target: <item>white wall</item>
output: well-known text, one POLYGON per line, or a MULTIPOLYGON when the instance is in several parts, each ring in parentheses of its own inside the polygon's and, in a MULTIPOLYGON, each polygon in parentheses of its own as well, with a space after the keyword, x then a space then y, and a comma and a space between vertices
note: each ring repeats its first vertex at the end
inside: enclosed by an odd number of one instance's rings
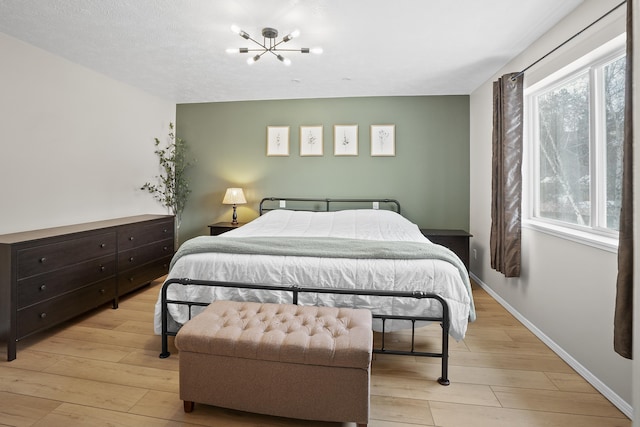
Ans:
POLYGON ((175 122, 175 103, 157 98, 13 38, 0 32, 0 123, 0 234, 145 213, 166 213, 165 209, 138 188, 159 173, 153 138, 167 135, 169 122, 175 122))
MULTIPOLYGON (((594 248, 562 239, 525 227, 522 233, 522 276, 516 279, 508 279, 490 268, 489 239, 490 228, 491 170, 492 80, 503 74, 520 71, 569 38, 618 4, 620 0, 586 0, 575 11, 479 88, 471 95, 470 184, 470 232, 474 235, 470 246, 477 251, 477 259, 471 259, 470 272, 492 293, 630 417, 632 410, 632 362, 617 355, 613 349, 613 324, 617 262, 616 253, 594 248)), ((625 6, 525 73, 525 85, 530 85, 566 64, 580 57, 598 45, 625 31, 625 6)))

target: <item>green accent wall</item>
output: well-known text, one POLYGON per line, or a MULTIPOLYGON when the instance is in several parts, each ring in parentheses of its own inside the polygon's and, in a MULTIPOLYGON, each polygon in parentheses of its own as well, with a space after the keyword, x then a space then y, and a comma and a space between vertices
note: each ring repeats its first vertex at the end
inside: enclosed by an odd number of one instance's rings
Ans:
POLYGON ((184 213, 179 240, 208 233, 207 224, 231 220, 231 207, 221 204, 226 187, 243 187, 248 203, 238 207, 239 222, 256 218, 259 201, 264 197, 394 198, 400 201, 403 215, 423 228, 455 228, 469 230, 469 96, 375 97, 227 102, 177 105, 176 118, 177 135, 188 143, 197 163, 190 173, 192 194, 184 213), (370 128, 372 124, 395 124, 396 155, 392 157, 371 157, 370 152, 370 128), (358 125, 358 156, 334 156, 334 124, 358 125), (300 156, 300 126, 323 125, 323 155, 319 157, 300 156), (289 157, 272 157, 266 155, 267 126, 290 126, 289 157))

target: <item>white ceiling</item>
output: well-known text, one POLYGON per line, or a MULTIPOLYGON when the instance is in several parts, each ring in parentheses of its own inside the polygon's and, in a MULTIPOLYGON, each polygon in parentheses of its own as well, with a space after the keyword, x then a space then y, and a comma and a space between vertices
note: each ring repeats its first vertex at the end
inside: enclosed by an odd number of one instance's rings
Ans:
POLYGON ((578 5, 582 0, 151 0, 0 0, 0 31, 155 95, 179 103, 246 100, 370 96, 469 94, 578 5), (250 67, 245 63, 246 56, 226 54, 225 49, 231 47, 250 47, 248 41, 229 31, 235 23, 257 40, 262 40, 261 29, 268 26, 279 30, 280 38, 296 28, 302 31, 300 37, 289 42, 287 47, 323 47, 324 53, 320 56, 295 53, 288 55, 293 63, 288 68, 269 54, 250 67))

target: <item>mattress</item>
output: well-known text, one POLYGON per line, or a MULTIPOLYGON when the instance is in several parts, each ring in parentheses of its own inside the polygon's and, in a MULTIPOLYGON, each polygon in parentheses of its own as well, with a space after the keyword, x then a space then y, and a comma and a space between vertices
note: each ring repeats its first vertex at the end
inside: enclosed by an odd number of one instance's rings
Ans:
MULTIPOLYGON (((210 251, 183 251, 192 241, 185 242, 173 259, 168 278, 184 278, 202 280, 311 287, 411 291, 419 291, 438 294, 448 303, 450 314, 450 335, 458 341, 464 337, 469 320, 475 320, 475 311, 467 272, 462 262, 449 250, 434 244, 424 237, 417 226, 395 212, 382 210, 360 209, 329 212, 313 212, 282 210, 270 211, 242 227, 218 236, 199 237, 197 242, 212 243, 238 241, 254 238, 272 238, 276 247, 278 240, 306 238, 311 242, 326 240, 354 239, 365 246, 367 241, 373 244, 409 242, 445 253, 446 257, 429 258, 415 257, 402 258, 372 255, 351 257, 347 254, 314 256, 308 253, 303 255, 270 251, 266 254, 210 251)), ((376 314, 390 314, 412 316, 442 316, 442 305, 434 299, 392 298, 370 296, 300 293, 299 304, 365 308, 376 314)), ((188 285, 171 285, 167 293, 168 299, 207 302, 219 299, 282 303, 291 303, 291 293, 188 285)), ((169 304, 169 317, 174 329, 189 319, 187 308, 169 304)), ((393 320, 385 322, 385 331, 412 327, 409 321, 393 320)), ((161 306, 159 297, 155 311, 155 332, 161 334, 161 306)), ((380 321, 374 321, 374 329, 381 330, 380 321)))

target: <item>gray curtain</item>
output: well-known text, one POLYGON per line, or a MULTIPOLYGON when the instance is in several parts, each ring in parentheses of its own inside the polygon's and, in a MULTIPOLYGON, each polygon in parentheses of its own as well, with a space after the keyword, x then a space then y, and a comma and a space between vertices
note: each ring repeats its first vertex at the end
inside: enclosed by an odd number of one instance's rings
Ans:
POLYGON ((503 76, 493 83, 492 191, 490 248, 491 256, 491 267, 509 277, 520 277, 521 241, 521 204, 522 182, 521 171, 523 144, 523 73, 511 73, 503 76))
POLYGON ((614 348, 617 353, 628 359, 632 359, 633 313, 633 181, 632 170, 633 166, 632 151, 633 142, 632 73, 633 53, 632 18, 632 1, 628 0, 627 5, 627 30, 625 98, 625 128, 623 150, 623 174, 622 205, 620 218, 617 289, 614 323, 614 348))

